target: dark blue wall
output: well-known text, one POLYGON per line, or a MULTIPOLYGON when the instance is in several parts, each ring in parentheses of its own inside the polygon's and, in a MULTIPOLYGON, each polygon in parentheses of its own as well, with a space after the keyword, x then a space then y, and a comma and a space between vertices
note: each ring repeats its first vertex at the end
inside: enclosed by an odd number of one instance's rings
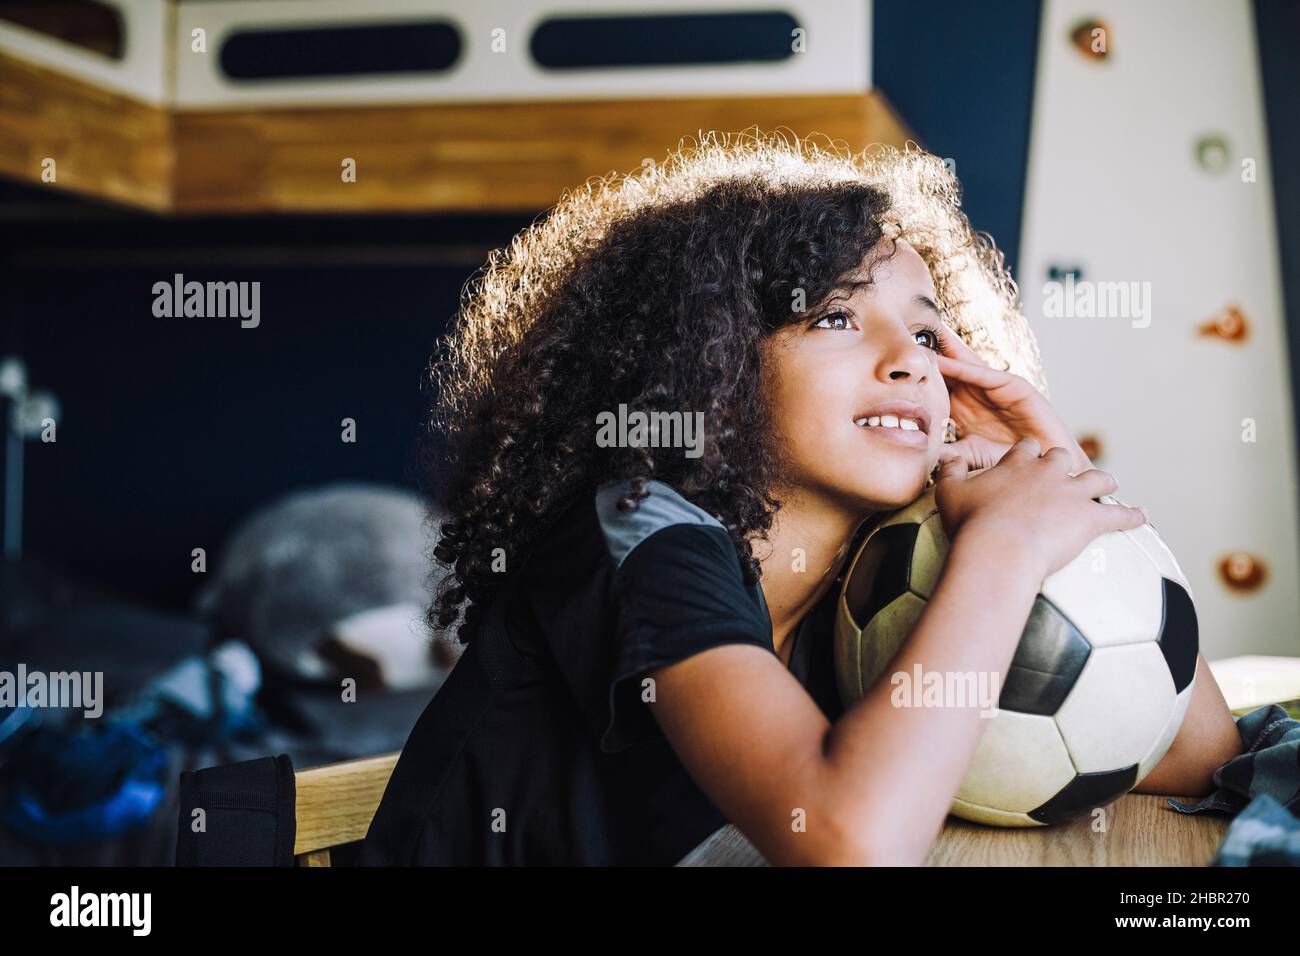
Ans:
POLYGON ((179 607, 199 582, 189 569, 191 549, 203 546, 214 559, 230 528, 251 509, 289 490, 347 478, 417 486, 416 453, 427 397, 422 388, 429 359, 472 266, 440 263, 438 249, 430 250, 428 265, 342 265, 333 260, 420 260, 428 246, 414 234, 450 236, 484 250, 507 241, 524 220, 418 221, 358 220, 307 224, 311 237, 291 235, 298 225, 281 220, 173 221, 134 217, 51 223, 6 233, 0 252, 0 353, 24 356, 33 388, 53 390, 62 405, 56 444, 26 443, 24 534, 27 553, 151 601, 179 607), (261 325, 244 330, 236 318, 154 318, 152 285, 178 271, 188 280, 261 281, 261 325), (289 248, 293 259, 278 266, 249 266, 261 247, 270 261, 289 248), (356 443, 339 440, 345 416, 357 421, 356 443))
POLYGON ((873 79, 930 152, 954 160, 966 211, 976 229, 990 233, 1014 270, 1018 255, 1040 12, 1040 0, 984 0, 980 2, 917 3, 906 0, 876 0, 874 6, 873 79))
MULTIPOLYGON (((1256 0, 1254 5, 1263 83, 1276 216, 1290 362, 1293 377, 1300 374, 1300 4, 1292 0, 1256 0)), ((1300 392, 1293 387, 1294 421, 1300 430, 1300 392)))

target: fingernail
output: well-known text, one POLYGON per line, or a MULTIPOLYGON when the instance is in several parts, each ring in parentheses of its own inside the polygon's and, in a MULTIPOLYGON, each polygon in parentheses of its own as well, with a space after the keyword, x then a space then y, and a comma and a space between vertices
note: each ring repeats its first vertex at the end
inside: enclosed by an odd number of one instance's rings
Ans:
POLYGON ((1149 515, 1147 511, 1143 506, 1139 508, 1145 521, 1149 523, 1149 515))

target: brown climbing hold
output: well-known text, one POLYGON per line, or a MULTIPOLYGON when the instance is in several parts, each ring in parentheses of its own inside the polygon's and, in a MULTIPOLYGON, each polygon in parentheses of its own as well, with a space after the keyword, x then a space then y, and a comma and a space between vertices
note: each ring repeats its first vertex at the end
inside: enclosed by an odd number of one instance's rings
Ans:
POLYGON ((1078 23, 1071 31, 1071 43, 1086 57, 1093 60, 1103 60, 1107 58, 1109 50, 1110 26, 1100 19, 1088 19, 1078 23))
POLYGON ((1199 326, 1198 331, 1203 336, 1211 336, 1234 342, 1244 341, 1248 335, 1248 323, 1244 314, 1237 306, 1230 305, 1199 326))
POLYGON ((1093 434, 1088 434, 1078 438, 1078 444, 1086 456, 1091 460, 1095 462, 1100 459, 1102 452, 1102 446, 1100 438, 1093 434))
POLYGON ((1266 566, 1262 560, 1245 551, 1231 552, 1221 560, 1219 568, 1222 579, 1230 589, 1241 592, 1250 592, 1260 588, 1267 575, 1266 566))

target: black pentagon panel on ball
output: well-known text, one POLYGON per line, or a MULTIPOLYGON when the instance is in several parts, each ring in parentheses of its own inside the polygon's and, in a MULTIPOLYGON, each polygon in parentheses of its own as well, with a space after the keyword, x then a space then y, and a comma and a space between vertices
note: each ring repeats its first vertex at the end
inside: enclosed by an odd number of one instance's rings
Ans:
POLYGON ((1037 715, 1053 716, 1071 691, 1091 652, 1091 645, 1070 620, 1049 600, 1041 594, 1036 597, 1015 655, 1004 681, 999 700, 999 707, 1004 710, 1037 715))
POLYGON ((1138 764, 1112 771, 1080 774, 1049 800, 1028 814, 1034 820, 1043 824, 1058 823, 1089 812, 1095 808, 1104 806, 1130 791, 1137 782, 1138 764))
POLYGON ((1197 617, 1191 597, 1181 585, 1167 578, 1162 578, 1163 588, 1163 610, 1158 642, 1174 681, 1175 692, 1179 693, 1192 683, 1195 672, 1199 645, 1197 617))
POLYGON ((882 609, 908 591, 912 554, 915 547, 919 526, 909 521, 879 529, 871 538, 868 549, 861 559, 870 563, 856 574, 846 597, 850 608, 859 623, 865 625, 882 609), (855 592, 855 585, 863 587, 865 592, 855 592))

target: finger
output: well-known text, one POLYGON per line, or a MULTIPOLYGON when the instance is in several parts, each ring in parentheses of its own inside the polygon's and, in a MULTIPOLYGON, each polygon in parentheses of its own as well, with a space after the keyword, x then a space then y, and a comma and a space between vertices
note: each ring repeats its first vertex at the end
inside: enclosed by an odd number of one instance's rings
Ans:
POLYGON ((960 454, 971 470, 979 470, 992 467, 997 464, 1012 446, 1006 443, 996 441, 981 435, 971 435, 945 446, 960 454))
POLYGON ((946 378, 952 378, 978 387, 991 389, 1007 383, 1012 378, 1011 373, 994 369, 989 366, 974 362, 964 361, 940 354, 936 354, 937 365, 941 374, 946 378))
POLYGON ((1145 511, 1141 508, 1124 505, 1096 503, 1094 512, 1099 522, 1098 534, 1110 531, 1129 530, 1137 528, 1147 523, 1148 519, 1145 511))
POLYGON ((962 480, 966 478, 968 470, 967 462, 960 453, 944 449, 941 453, 940 467, 936 476, 936 484, 949 479, 962 480))
POLYGON ((1118 489, 1119 485, 1114 475, 1100 469, 1090 468, 1077 475, 1074 479, 1087 494, 1091 498, 1095 499, 1111 494, 1118 489))
POLYGON ((1035 459, 1041 456, 1041 446, 1039 442, 1032 437, 1027 436, 1017 441, 1006 454, 1004 457, 1009 457, 1014 454, 1019 454, 1026 455, 1035 459))
POLYGON ((956 333, 946 321, 940 321, 940 327, 944 335, 944 343, 947 351, 957 358, 972 363, 981 364, 982 360, 969 346, 961 336, 956 333))
POLYGON ((1067 472, 1074 466, 1074 459, 1072 454, 1066 449, 1060 446, 1053 446, 1043 453, 1042 457, 1045 461, 1049 461, 1061 467, 1067 472))

